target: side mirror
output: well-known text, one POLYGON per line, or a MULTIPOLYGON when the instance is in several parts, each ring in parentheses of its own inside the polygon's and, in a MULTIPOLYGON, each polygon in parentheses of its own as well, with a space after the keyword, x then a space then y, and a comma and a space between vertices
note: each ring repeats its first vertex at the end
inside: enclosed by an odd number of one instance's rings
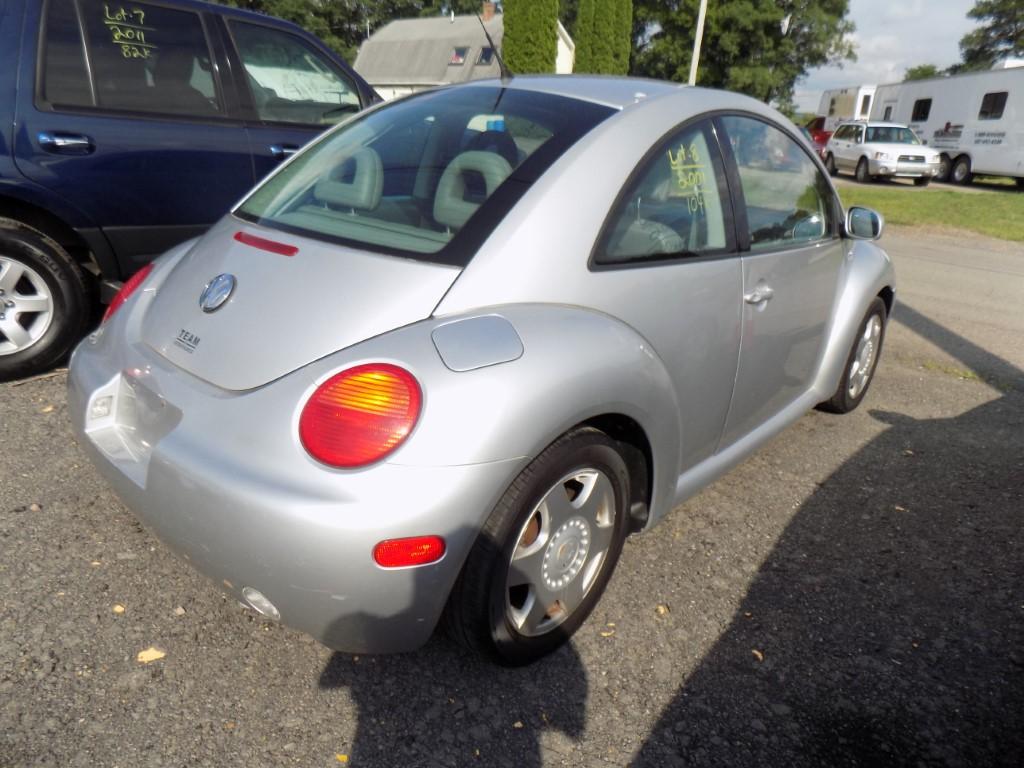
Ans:
POLYGON ((884 227, 884 219, 879 213, 869 208, 858 206, 852 206, 847 210, 845 222, 845 232, 848 237, 855 239, 876 240, 881 237, 884 227))

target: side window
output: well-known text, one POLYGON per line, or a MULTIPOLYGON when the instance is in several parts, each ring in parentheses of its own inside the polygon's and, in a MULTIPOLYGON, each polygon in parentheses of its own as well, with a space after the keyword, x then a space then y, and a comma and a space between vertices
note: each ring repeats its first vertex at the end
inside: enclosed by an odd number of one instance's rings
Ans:
POLYGON ((861 127, 854 127, 852 130, 855 143, 860 144, 864 143, 864 129, 861 127))
POLYGON ((848 136, 848 131, 847 126, 841 126, 834 131, 833 137, 837 140, 846 140, 848 136))
POLYGON ((756 119, 738 116, 722 117, 738 167, 745 203, 751 250, 756 251, 809 243, 830 237, 832 230, 832 197, 828 183, 811 159, 792 138, 776 127, 756 119))
POLYGON ((259 118, 264 121, 319 125, 335 123, 361 107, 357 88, 331 61, 298 36, 265 26, 231 21, 230 28, 245 69, 259 118))
POLYGON ((44 44, 41 86, 39 91, 45 101, 57 105, 93 105, 93 97, 87 73, 85 55, 72 0, 51 0, 47 6, 43 38, 44 44))
MULTIPOLYGON (((87 39, 95 99, 85 90, 86 97, 71 101, 73 94, 65 89, 61 96, 64 103, 120 110, 194 116, 217 116, 222 110, 213 78, 210 54, 200 17, 196 13, 136 2, 114 3, 97 0, 78 0, 87 39)), ((52 2, 48 18, 48 39, 50 22, 59 28, 75 17, 73 3, 52 2), (54 13, 67 14, 59 23, 54 13)), ((59 101, 51 95, 51 74, 57 84, 60 54, 50 57, 48 44, 45 93, 50 101, 59 101)))
POLYGON ((726 225, 726 208, 728 197, 723 168, 710 123, 704 122, 680 130, 663 143, 632 178, 611 215, 595 254, 594 263, 610 264, 723 251, 732 246, 726 225))
POLYGON ((891 120, 892 116, 892 106, 886 106, 884 110, 883 121, 887 121, 891 120))
POLYGON ((911 121, 916 122, 926 121, 929 116, 932 99, 928 98, 929 99, 919 99, 914 102, 911 121))
POLYGON ((993 92, 984 95, 978 117, 981 120, 996 120, 1001 119, 1007 102, 1008 92, 993 92))

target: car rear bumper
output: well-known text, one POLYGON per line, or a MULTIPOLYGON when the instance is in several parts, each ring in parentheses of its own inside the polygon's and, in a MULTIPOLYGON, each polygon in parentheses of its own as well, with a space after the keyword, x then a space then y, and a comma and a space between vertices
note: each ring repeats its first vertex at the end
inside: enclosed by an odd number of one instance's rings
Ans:
POLYGON ((309 634, 331 648, 351 652, 394 652, 415 649, 429 638, 480 525, 523 463, 519 460, 457 466, 418 467, 384 463, 365 470, 346 472, 323 467, 306 455, 294 434, 294 413, 280 413, 282 398, 298 403, 309 382, 299 372, 258 390, 231 394, 176 370, 146 347, 88 339, 75 351, 69 371, 69 410, 76 437, 105 478, 140 521, 186 561, 244 603, 243 588, 255 588, 275 605, 283 622, 309 634), (406 569, 382 569, 372 560, 372 549, 380 540, 432 534, 445 538, 447 554, 435 564, 406 569))

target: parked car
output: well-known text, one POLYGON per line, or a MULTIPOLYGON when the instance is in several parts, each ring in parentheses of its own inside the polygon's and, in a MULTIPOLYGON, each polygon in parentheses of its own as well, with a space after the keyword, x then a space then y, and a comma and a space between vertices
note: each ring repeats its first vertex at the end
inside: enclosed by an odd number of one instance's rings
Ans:
POLYGON ((246 605, 347 652, 404 651, 424 643, 441 619, 458 641, 505 664, 526 663, 556 648, 580 626, 607 585, 628 532, 644 530, 816 405, 841 413, 858 407, 872 379, 894 299, 894 268, 878 246, 882 218, 866 208, 843 210, 823 166, 786 118, 762 103, 740 95, 633 79, 518 77, 507 82, 479 81, 416 95, 363 113, 311 144, 252 192, 201 239, 179 245, 124 284, 101 327, 78 347, 69 366, 69 410, 77 439, 126 504, 168 545, 246 605))
POLYGON ((815 143, 820 143, 824 145, 832 134, 831 130, 826 129, 826 117, 822 116, 816 116, 807 121, 803 127, 808 132, 815 143))
POLYGON ((917 186, 927 186, 940 171, 940 152, 925 146, 910 128, 900 124, 861 121, 845 123, 839 126, 826 145, 825 154, 825 163, 831 175, 835 176, 839 171, 853 172, 858 182, 866 183, 879 178, 911 178, 917 186))
POLYGON ((800 132, 804 136, 815 152, 820 158, 824 159, 825 155, 825 151, 827 144, 827 139, 823 140, 816 139, 813 133, 805 126, 800 128, 800 132))
POLYGON ((116 3, 99 0, 6 0, 0 7, 0 293, 0 379, 26 375, 53 365, 81 338, 94 314, 97 287, 108 300, 122 281, 165 249, 202 233, 266 173, 327 126, 374 101, 374 91, 323 44, 294 25, 270 17, 192 0, 116 3))

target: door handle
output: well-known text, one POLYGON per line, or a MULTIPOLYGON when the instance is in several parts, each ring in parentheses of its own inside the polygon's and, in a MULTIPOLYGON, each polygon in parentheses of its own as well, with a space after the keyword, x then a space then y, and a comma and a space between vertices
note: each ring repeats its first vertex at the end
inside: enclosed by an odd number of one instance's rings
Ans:
POLYGON ((79 155, 91 154, 95 149, 95 145, 90 137, 84 135, 45 131, 38 134, 38 141, 44 151, 60 154, 79 155))
POLYGON ((276 159, 282 159, 295 154, 298 148, 294 145, 280 144, 274 144, 269 147, 272 156, 276 159))
POLYGON ((762 284, 756 286, 753 291, 744 295, 744 302, 755 305, 765 303, 773 297, 774 293, 773 289, 767 285, 762 284))

